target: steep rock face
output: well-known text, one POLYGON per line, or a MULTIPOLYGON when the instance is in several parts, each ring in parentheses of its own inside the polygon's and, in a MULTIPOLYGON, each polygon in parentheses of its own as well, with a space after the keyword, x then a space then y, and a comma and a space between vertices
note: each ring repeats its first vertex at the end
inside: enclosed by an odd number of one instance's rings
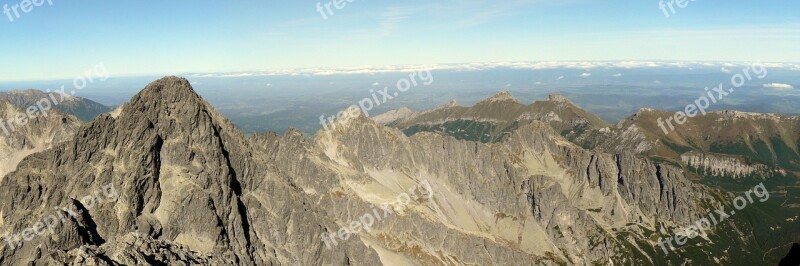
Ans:
MULTIPOLYGON (((363 116, 342 121, 334 130, 320 132, 311 143, 295 131, 287 132, 282 140, 273 134, 257 136, 258 142, 276 152, 277 165, 282 171, 296 177, 297 184, 344 225, 376 206, 386 203, 420 182, 428 181, 435 196, 429 201, 412 203, 361 236, 386 247, 383 256, 415 261, 419 257, 426 258, 425 262, 439 264, 487 264, 507 258, 522 264, 550 263, 590 264, 597 261, 631 261, 622 254, 639 253, 616 238, 616 230, 626 230, 628 224, 633 223, 652 230, 689 224, 701 215, 700 202, 713 201, 704 188, 685 179, 679 169, 660 165, 628 155, 615 155, 586 151, 557 135, 549 125, 535 121, 518 129, 506 141, 489 144, 461 140, 433 133, 420 133, 408 138, 399 130, 379 125, 363 116), (307 151, 309 155, 304 157, 295 151, 307 151)), ((652 249, 649 243, 640 249, 652 249)))
MULTIPOLYGON (((376 253, 363 250, 363 244, 357 240, 342 246, 347 252, 332 252, 321 248, 320 234, 333 226, 288 180, 271 169, 270 163, 251 150, 248 140, 195 93, 185 79, 169 77, 152 83, 130 100, 116 118, 104 115, 80 129, 72 140, 44 152, 32 155, 19 164, 19 169, 4 178, 0 191, 12 200, 0 202, 3 230, 7 233, 15 234, 53 212, 53 207, 68 206, 85 212, 81 215, 69 216, 54 232, 25 241, 19 240, 16 248, 7 245, 2 248, 2 264, 12 264, 59 259, 48 257, 55 251, 69 251, 85 245, 100 246, 106 243, 117 245, 126 241, 122 237, 136 231, 145 242, 157 240, 183 246, 206 257, 247 265, 258 264, 339 264, 348 261, 369 264, 377 261, 376 253), (118 191, 118 199, 92 208, 81 197, 94 194, 108 184, 118 191)), ((146 254, 147 250, 129 251, 146 254)), ((181 254, 165 251, 172 254, 163 258, 181 254)))
POLYGON ((48 111, 46 115, 38 113, 32 117, 28 116, 25 110, 19 108, 5 100, 0 100, 0 180, 8 173, 16 169, 18 163, 26 156, 30 154, 48 149, 71 138, 77 129, 82 123, 77 118, 55 110, 48 111))

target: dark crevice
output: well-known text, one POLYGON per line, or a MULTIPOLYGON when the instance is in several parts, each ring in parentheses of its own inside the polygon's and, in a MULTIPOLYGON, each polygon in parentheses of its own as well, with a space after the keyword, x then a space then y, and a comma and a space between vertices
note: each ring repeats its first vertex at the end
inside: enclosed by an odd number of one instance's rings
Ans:
POLYGON ((80 224, 76 219, 76 217, 70 217, 78 226, 78 232, 82 239, 84 243, 86 243, 98 246, 104 244, 105 240, 101 237, 97 231, 97 225, 89 213, 88 209, 80 202, 78 200, 72 199, 72 201, 77 210, 77 213, 85 225, 85 228, 80 228, 80 224))
POLYGON ((673 185, 672 190, 672 202, 673 210, 676 210, 677 206, 677 195, 675 191, 675 187, 673 185))
POLYGON ((594 164, 596 159, 595 155, 592 155, 590 159, 589 165, 587 167, 586 172, 587 178, 587 182, 591 184, 592 180, 591 173, 591 168, 593 164, 594 164))
POLYGON ((617 181, 619 185, 624 186, 625 184, 625 182, 624 177, 622 173, 623 169, 622 168, 622 164, 621 160, 622 160, 620 155, 616 155, 615 157, 616 161, 616 164, 618 172, 618 177, 617 181))
POLYGON ((660 165, 656 165, 656 174, 659 184, 659 189, 660 187, 659 194, 659 200, 660 202, 663 198, 664 190, 664 178, 662 172, 661 166, 660 165))
POLYGON ((595 161, 595 170, 598 174, 598 185, 601 190, 601 192, 604 187, 603 182, 604 177, 602 173, 604 173, 603 172, 600 165, 599 158, 595 161))

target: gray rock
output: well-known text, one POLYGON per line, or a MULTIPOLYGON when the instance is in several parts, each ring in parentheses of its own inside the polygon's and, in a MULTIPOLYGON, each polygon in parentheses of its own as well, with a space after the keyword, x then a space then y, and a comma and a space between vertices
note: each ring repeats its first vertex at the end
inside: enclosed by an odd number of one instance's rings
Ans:
POLYGON ((424 132, 408 137, 399 130, 378 124, 363 116, 343 119, 332 131, 321 131, 311 139, 292 129, 281 137, 271 132, 246 137, 192 90, 187 80, 169 76, 152 83, 126 103, 115 117, 106 114, 81 127, 70 140, 24 159, 0 184, 2 229, 15 235, 55 212, 55 206, 84 211, 63 221, 53 232, 22 242, 20 247, 0 247, 0 263, 4 265, 39 263, 114 265, 174 264, 309 265, 481 265, 504 264, 527 265, 645 263, 627 258, 633 253, 649 258, 641 249, 654 250, 653 246, 630 247, 650 241, 641 231, 688 224, 700 217, 700 204, 713 200, 708 189, 686 179, 678 169, 627 154, 612 154, 580 148, 557 134, 549 124, 535 120, 520 127, 503 141, 488 143, 458 140, 449 136, 424 132), (368 215, 381 216, 367 227, 329 247, 323 236, 348 228, 368 215), (421 198, 420 184, 429 183, 432 198, 421 198), (99 195, 103 203, 88 204, 84 196, 99 195), (404 203, 398 200, 404 195, 416 195, 404 203))

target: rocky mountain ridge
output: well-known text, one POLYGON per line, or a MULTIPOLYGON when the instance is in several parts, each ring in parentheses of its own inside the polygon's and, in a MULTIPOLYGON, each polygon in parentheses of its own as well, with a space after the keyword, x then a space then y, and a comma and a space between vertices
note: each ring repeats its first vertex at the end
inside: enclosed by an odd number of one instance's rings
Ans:
MULTIPOLYGON (((661 131, 665 120, 676 113, 645 108, 612 126, 582 109, 565 97, 553 93, 546 101, 536 102, 527 107, 515 100, 508 100, 505 104, 494 104, 495 113, 503 113, 505 117, 480 117, 464 110, 476 110, 480 114, 493 113, 477 104, 472 107, 461 107, 457 109, 440 109, 403 116, 403 119, 388 119, 382 115, 376 116, 376 121, 401 129, 409 136, 423 131, 440 132, 461 139, 489 142, 503 140, 504 136, 517 129, 522 124, 535 120, 548 123, 561 135, 576 144, 588 149, 600 149, 613 153, 631 152, 657 160, 669 161, 678 164, 685 164, 684 153, 695 151, 703 153, 708 157, 737 157, 746 160, 746 164, 758 165, 768 168, 763 171, 745 171, 751 174, 766 178, 778 172, 800 171, 800 117, 732 111, 714 111, 706 115, 688 118, 685 123, 671 125, 677 129, 666 134, 661 131)), ((711 169, 703 164, 694 164, 704 171, 724 173, 730 177, 739 177, 740 169, 711 169)), ((512 96, 505 94, 504 99, 512 96)))
MULTIPOLYGON (((512 263, 526 265, 654 264, 738 260, 739 250, 696 257, 694 250, 675 250, 668 256, 662 254, 656 240, 705 216, 708 209, 731 197, 726 192, 691 181, 679 167, 657 162, 630 152, 614 153, 586 149, 570 141, 552 125, 595 124, 592 118, 576 117, 580 113, 560 98, 540 105, 561 107, 560 121, 531 119, 494 142, 467 141, 445 134, 421 131, 409 136, 399 129, 385 126, 363 116, 347 117, 331 130, 322 130, 310 139, 291 129, 282 136, 270 132, 247 137, 198 95, 185 78, 167 77, 151 83, 113 114, 104 114, 77 129, 73 136, 52 148, 28 156, 0 182, 0 194, 9 196, 0 202, 0 225, 9 245, 0 246, 0 265, 57 263, 71 265, 227 264, 256 265, 483 265, 512 263), (22 232, 54 212, 66 218, 50 232, 27 240, 22 232), (113 187, 117 199, 94 207, 83 197, 113 187), (428 184, 431 198, 397 201, 422 183, 428 184), (380 217, 364 228, 364 216, 380 217), (65 210, 80 210, 79 216, 65 210)), ((523 106, 502 95, 471 108, 451 106, 425 116, 448 119, 460 113, 486 118, 518 117, 540 107, 523 106)), ((732 230, 714 230, 709 238, 716 240, 695 249, 716 251, 721 239, 736 239, 744 251, 756 242, 748 234, 732 230)))
POLYGON ((509 133, 534 120, 543 121, 549 124, 558 132, 575 128, 602 128, 611 126, 600 118, 579 108, 579 107, 562 96, 553 95, 546 101, 539 101, 527 106, 519 102, 508 92, 501 92, 470 107, 461 107, 454 101, 433 110, 417 113, 409 113, 410 109, 402 111, 405 115, 399 117, 395 110, 375 117, 376 121, 392 127, 401 128, 409 136, 423 131, 434 132, 445 132, 459 139, 487 142, 503 141, 509 133))
POLYGON ((102 113, 110 112, 112 108, 85 98, 80 97, 68 94, 68 92, 45 92, 40 90, 30 89, 25 90, 17 90, 0 92, 0 99, 6 100, 10 102, 23 110, 29 107, 41 105, 73 115, 84 121, 90 121, 102 113))

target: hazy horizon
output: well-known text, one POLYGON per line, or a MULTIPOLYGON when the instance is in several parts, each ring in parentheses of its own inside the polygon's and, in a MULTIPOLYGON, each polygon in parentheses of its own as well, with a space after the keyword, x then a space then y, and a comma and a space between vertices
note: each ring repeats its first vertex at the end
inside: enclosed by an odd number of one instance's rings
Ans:
POLYGON ((310 2, 248 2, 222 3, 211 1, 172 1, 159 4, 158 8, 131 2, 69 2, 51 1, 23 10, 14 2, 3 3, 7 13, 0 14, 0 32, 8 41, 0 43, 4 64, 0 66, 0 81, 36 80, 73 77, 97 63, 103 62, 117 76, 160 76, 185 73, 217 73, 312 68, 502 62, 558 61, 655 61, 800 62, 800 22, 792 12, 799 7, 796 1, 781 0, 763 4, 756 1, 728 1, 721 5, 710 1, 689 1, 687 6, 660 7, 665 1, 630 1, 600 2, 585 0, 556 1, 518 0, 498 2, 483 0, 458 1, 450 0, 433 2, 417 0, 386 2, 356 0, 343 2, 339 7, 327 5, 332 1, 310 2))

